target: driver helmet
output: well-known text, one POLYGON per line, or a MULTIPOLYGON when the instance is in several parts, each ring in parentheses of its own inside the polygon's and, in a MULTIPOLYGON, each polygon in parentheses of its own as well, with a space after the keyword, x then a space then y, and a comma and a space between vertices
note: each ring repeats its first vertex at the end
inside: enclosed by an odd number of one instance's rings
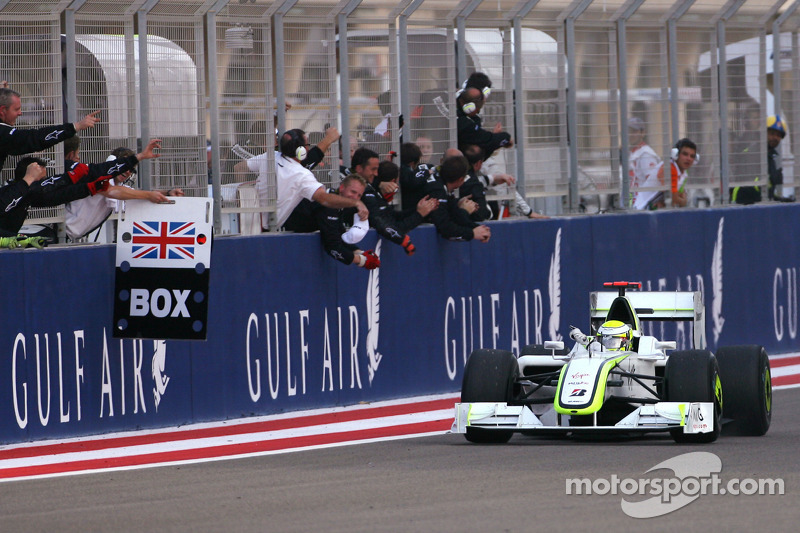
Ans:
POLYGON ((617 320, 609 320, 602 324, 597 332, 602 345, 606 350, 613 351, 626 351, 630 349, 632 337, 633 337, 632 329, 629 325, 617 320))

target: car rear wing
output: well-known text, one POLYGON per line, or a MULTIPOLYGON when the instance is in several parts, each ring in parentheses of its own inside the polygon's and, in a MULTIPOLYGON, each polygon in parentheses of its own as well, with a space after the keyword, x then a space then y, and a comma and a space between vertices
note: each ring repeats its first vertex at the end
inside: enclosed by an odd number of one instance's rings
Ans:
MULTIPOLYGON (((625 293, 624 297, 629 301, 640 321, 691 321, 693 329, 694 349, 706 349, 705 324, 705 314, 703 296, 701 291, 677 291, 673 292, 637 291, 630 291, 625 293)), ((599 291, 590 293, 590 309, 592 325, 595 331, 607 318, 613 302, 619 295, 617 291, 599 291)))

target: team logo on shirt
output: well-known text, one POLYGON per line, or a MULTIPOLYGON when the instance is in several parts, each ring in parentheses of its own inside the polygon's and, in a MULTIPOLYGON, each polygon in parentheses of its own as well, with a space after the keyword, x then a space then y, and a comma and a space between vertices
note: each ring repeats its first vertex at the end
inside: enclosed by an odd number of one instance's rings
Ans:
POLYGON ((390 235, 395 238, 400 238, 401 236, 399 232, 393 228, 389 227, 387 227, 386 230, 386 232, 390 235))
POLYGON ((45 138, 46 141, 55 140, 57 140, 65 130, 55 130, 47 135, 45 138))
POLYGON ((109 175, 114 174, 119 172, 125 164, 126 163, 120 163, 116 164, 110 168, 109 167, 108 173, 109 175))
POLYGON ((16 198, 11 202, 9 204, 5 209, 5 212, 8 212, 16 207, 20 201, 21 201, 22 197, 17 197, 19 198, 16 198))

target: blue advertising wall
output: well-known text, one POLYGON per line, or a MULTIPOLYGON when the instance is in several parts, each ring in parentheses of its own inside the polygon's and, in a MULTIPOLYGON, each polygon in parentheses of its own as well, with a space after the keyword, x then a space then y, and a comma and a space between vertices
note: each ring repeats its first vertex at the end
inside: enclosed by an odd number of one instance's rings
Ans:
MULTIPOLYGON (((210 421, 459 390, 466 357, 481 346, 517 350, 526 344, 566 337, 570 325, 589 328, 589 292, 601 289, 605 280, 641 281, 648 290, 703 290, 706 304, 706 334, 710 350, 727 344, 760 343, 771 353, 798 351, 797 275, 800 253, 792 230, 800 223, 800 205, 781 205, 699 211, 643 213, 493 223, 489 244, 450 242, 439 238, 432 227, 420 227, 412 233, 418 252, 412 257, 370 232, 363 246, 380 247, 381 269, 370 272, 333 261, 323 253, 318 235, 275 235, 217 238, 212 250, 207 341, 113 340, 114 246, 99 246, 0 251, 0 329, 0 443, 5 443, 210 421)), ((654 323, 648 332, 690 347, 690 327, 654 323)))

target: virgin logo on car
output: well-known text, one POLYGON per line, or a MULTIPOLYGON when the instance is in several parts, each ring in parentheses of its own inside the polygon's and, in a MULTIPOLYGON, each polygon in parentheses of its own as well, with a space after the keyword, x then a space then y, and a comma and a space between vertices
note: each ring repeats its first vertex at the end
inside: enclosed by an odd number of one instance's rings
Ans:
POLYGON ((589 373, 577 372, 571 375, 572 380, 573 379, 585 379, 585 378, 589 377, 589 373))

